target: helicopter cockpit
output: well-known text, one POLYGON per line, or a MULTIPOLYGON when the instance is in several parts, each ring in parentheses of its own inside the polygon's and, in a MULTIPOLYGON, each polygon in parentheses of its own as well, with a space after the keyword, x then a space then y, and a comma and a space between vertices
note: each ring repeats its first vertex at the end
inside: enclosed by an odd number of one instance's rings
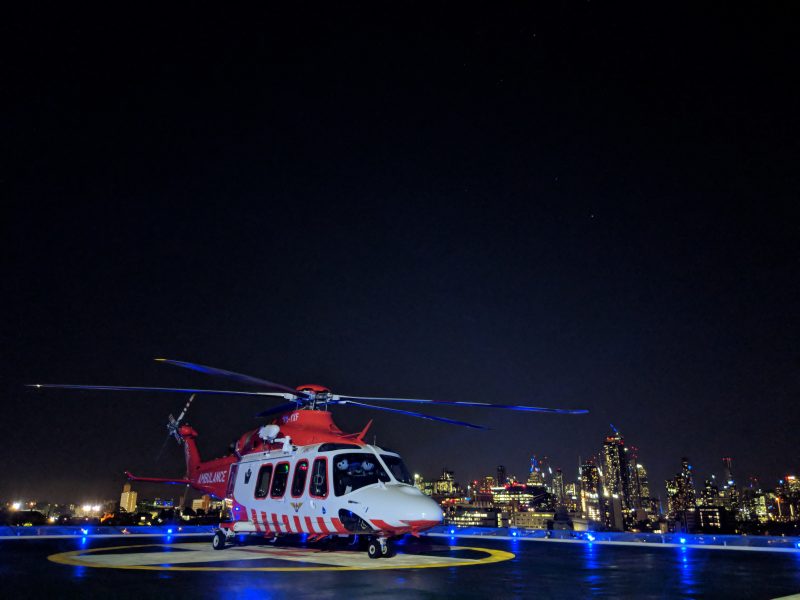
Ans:
POLYGON ((333 460, 333 486, 335 496, 341 496, 350 493, 363 487, 381 482, 388 483, 393 479, 400 483, 411 484, 412 480, 401 458, 395 455, 382 454, 381 458, 391 473, 390 477, 378 456, 371 452, 360 451, 337 454, 333 460))

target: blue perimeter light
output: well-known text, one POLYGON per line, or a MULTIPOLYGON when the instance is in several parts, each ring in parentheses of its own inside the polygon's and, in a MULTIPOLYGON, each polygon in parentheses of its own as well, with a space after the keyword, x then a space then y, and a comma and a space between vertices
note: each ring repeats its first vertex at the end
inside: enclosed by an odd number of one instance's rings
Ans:
POLYGON ((681 537, 679 540, 681 544, 685 544, 686 542, 686 538, 681 537))
POLYGON ((588 533, 586 537, 589 542, 593 542, 595 539, 595 537, 593 535, 589 534, 588 533))
POLYGON ((518 536, 517 535, 517 532, 515 531, 513 531, 511 535, 514 537, 518 536))

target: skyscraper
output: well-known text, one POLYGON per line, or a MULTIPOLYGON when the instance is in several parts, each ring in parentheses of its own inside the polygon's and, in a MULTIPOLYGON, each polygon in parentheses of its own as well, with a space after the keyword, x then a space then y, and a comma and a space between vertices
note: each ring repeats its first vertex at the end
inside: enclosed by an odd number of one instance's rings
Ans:
POLYGON ((505 465, 499 465, 497 468, 497 477, 496 482, 497 486, 504 486, 508 482, 505 465))
POLYGON ((562 470, 560 468, 556 468, 553 478, 553 494, 556 507, 563 507, 565 504, 565 490, 563 474, 562 470))
POLYGON ((621 433, 612 426, 614 435, 607 436, 603 444, 602 452, 603 484, 603 495, 612 496, 617 495, 620 499, 623 511, 630 509, 630 473, 627 453, 621 433))
POLYGON ((666 485, 668 497, 668 504, 669 518, 676 522, 676 527, 688 532, 694 530, 695 520, 696 498, 693 480, 692 467, 689 463, 688 458, 682 458, 682 467, 681 472, 677 473, 675 478, 666 481, 666 485))
POLYGON ((597 466, 591 461, 586 461, 580 468, 580 479, 581 487, 580 491, 581 511, 583 517, 590 520, 601 521, 601 508, 600 504, 601 500, 601 488, 599 471, 597 466))
POLYGON ((527 482, 529 485, 540 486, 544 486, 544 475, 541 464, 535 455, 533 455, 530 460, 530 470, 527 482))

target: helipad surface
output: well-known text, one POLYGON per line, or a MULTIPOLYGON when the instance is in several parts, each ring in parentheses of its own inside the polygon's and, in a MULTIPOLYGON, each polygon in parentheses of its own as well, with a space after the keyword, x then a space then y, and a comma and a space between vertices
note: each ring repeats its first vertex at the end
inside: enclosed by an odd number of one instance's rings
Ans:
POLYGON ((220 551, 210 550, 210 539, 172 537, 103 539, 89 538, 0 540, 0 596, 4 598, 165 598, 301 598, 353 600, 363 598, 580 598, 778 598, 800 593, 800 553, 740 552, 686 548, 642 547, 447 538, 429 538, 402 544, 395 558, 370 560, 364 552, 343 548, 330 552, 324 547, 257 542, 220 551))

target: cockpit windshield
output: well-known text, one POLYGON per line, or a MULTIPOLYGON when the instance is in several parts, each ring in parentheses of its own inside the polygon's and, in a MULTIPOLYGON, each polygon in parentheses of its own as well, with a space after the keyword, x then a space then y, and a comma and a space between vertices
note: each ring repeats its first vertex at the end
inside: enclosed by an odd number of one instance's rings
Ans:
POLYGON ((400 457, 395 455, 381 454, 381 458, 389 469, 392 475, 398 482, 413 485, 413 480, 403 461, 400 457))
POLYGON ((390 478, 374 454, 362 452, 360 453, 344 453, 336 455, 333 462, 334 493, 337 497, 346 494, 368 485, 380 482, 389 482, 390 478))

